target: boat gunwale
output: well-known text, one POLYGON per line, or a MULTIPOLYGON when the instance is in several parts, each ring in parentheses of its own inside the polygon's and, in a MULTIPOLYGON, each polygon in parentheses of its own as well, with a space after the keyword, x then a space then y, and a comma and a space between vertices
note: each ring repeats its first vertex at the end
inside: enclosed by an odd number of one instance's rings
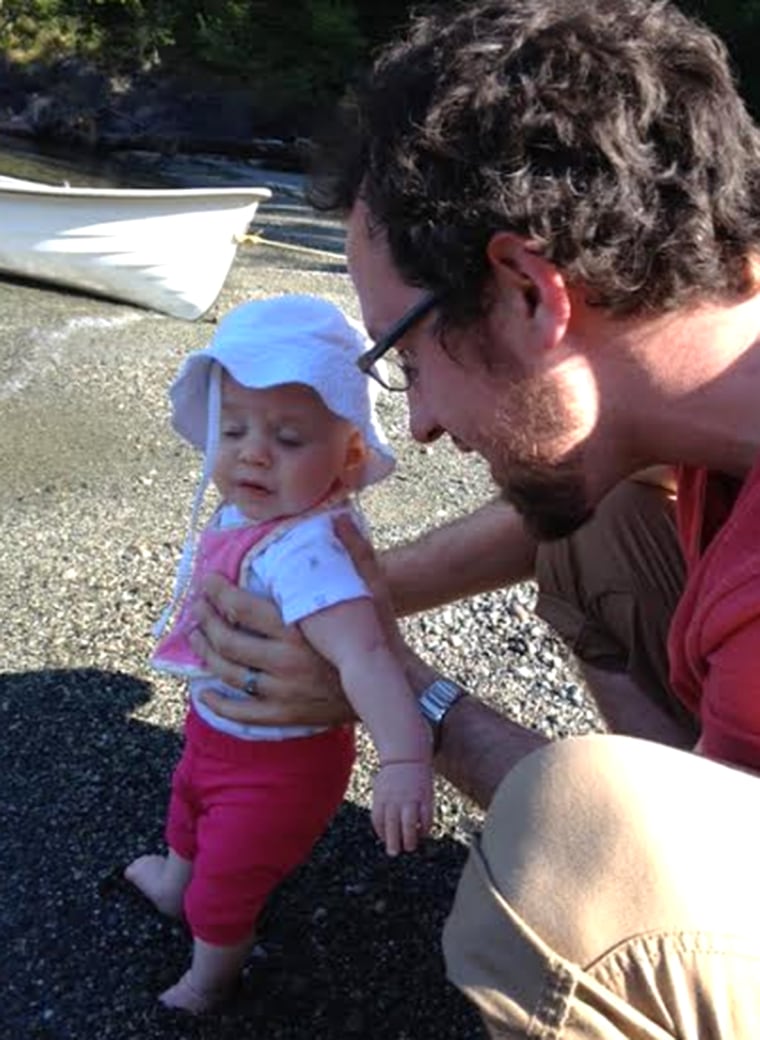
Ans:
POLYGON ((117 199, 154 199, 221 198, 230 199, 236 196, 250 200, 266 201, 272 197, 272 189, 257 186, 243 187, 226 186, 222 187, 164 188, 149 189, 80 187, 19 181, 13 184, 14 178, 4 176, 0 176, 0 192, 8 192, 14 195, 22 194, 36 196, 41 194, 72 198, 117 199))

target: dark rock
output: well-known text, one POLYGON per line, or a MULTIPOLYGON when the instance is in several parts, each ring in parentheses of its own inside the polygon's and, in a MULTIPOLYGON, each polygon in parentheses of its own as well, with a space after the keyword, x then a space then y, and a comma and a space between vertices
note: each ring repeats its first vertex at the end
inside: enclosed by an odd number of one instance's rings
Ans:
POLYGON ((236 84, 204 90, 173 76, 161 77, 153 73, 139 73, 112 78, 81 59, 70 57, 48 66, 33 64, 21 71, 6 59, 0 59, 0 132, 55 144, 74 145, 99 153, 127 150, 153 151, 163 155, 212 153, 230 157, 259 159, 287 170, 303 170, 308 144, 301 134, 303 119, 298 113, 279 115, 276 127, 266 106, 254 96, 252 90, 236 84))

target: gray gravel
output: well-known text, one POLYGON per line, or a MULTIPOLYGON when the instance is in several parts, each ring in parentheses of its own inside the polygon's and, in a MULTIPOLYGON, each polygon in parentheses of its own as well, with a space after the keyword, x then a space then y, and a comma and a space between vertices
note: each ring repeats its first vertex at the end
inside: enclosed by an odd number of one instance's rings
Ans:
MULTIPOLYGON (((153 675, 145 664, 151 645, 150 629, 167 593, 197 473, 196 459, 168 431, 165 389, 183 354, 207 341, 213 318, 243 299, 289 290, 322 294, 358 314, 343 261, 257 246, 241 251, 214 313, 192 325, 116 304, 10 282, 0 283, 0 419, 3 479, 0 485, 0 726, 3 734, 4 790, 0 811, 3 866, 0 881, 3 999, 0 1003, 0 1037, 54 1040, 160 1040, 241 1037, 417 1040, 480 1037, 479 1023, 467 1004, 445 980, 437 942, 471 836, 481 818, 456 792, 440 782, 435 829, 421 854, 388 860, 372 835, 367 810, 373 753, 366 745, 343 809, 309 862, 270 902, 239 998, 224 1012, 194 1023, 158 1010, 154 996, 184 970, 189 946, 181 928, 158 918, 117 880, 118 867, 139 851, 160 845, 168 779, 178 753, 183 704, 180 685, 153 675)), ((596 716, 561 645, 531 613, 535 590, 524 585, 430 613, 406 623, 410 641, 446 671, 519 720, 554 737, 599 728, 596 716)), ((491 494, 485 467, 442 444, 422 449, 406 437, 403 400, 395 396, 383 404, 383 418, 400 457, 398 473, 364 500, 378 546, 390 545, 480 504, 491 494)), ((342 228, 305 211, 288 183, 256 221, 272 236, 340 249, 342 228)))

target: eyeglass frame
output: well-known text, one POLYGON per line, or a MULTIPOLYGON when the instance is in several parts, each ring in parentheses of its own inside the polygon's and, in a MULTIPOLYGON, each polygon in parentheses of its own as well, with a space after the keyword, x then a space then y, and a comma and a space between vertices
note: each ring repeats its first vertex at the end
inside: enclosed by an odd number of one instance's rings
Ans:
POLYGON ((374 367, 402 338, 407 332, 426 316, 443 300, 446 294, 444 290, 435 290, 428 293, 405 312, 374 344, 371 348, 359 356, 356 363, 360 370, 377 381, 385 388, 393 392, 406 392, 409 388, 409 383, 405 386, 392 386, 381 377, 374 367))

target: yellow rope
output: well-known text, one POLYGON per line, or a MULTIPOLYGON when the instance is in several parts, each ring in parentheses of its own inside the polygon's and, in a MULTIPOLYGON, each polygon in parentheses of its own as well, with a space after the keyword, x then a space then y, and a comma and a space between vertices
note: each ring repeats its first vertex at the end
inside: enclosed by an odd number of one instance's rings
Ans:
POLYGON ((241 245, 263 245, 325 258, 345 264, 347 258, 342 254, 286 242, 264 239, 259 233, 236 236, 236 242, 241 245))

